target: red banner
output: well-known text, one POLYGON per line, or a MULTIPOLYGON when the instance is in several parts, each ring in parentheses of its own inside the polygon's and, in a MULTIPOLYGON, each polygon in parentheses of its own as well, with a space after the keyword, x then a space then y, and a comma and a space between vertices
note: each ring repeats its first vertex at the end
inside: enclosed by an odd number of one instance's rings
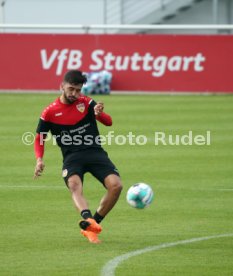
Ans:
POLYGON ((53 89, 58 89, 64 73, 71 69, 78 69, 86 72, 106 70, 113 73, 112 90, 143 91, 168 91, 199 92, 233 92, 233 36, 229 35, 68 35, 36 34, 0 34, 0 89, 46 90, 53 89))

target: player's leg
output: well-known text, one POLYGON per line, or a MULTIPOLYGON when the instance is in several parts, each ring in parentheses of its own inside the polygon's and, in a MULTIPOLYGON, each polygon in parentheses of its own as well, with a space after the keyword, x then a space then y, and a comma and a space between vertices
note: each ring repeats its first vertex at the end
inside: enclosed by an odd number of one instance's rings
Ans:
POLYGON ((94 219, 95 219, 97 223, 100 223, 103 219, 109 212, 114 206, 118 200, 119 197, 122 190, 122 185, 119 173, 116 167, 109 158, 107 154, 104 150, 94 150, 92 156, 92 163, 90 163, 87 170, 103 184, 107 191, 101 200, 96 212, 94 215, 94 219))
MULTIPOLYGON (((67 185, 71 193, 72 199, 76 208, 77 208, 84 220, 81 221, 85 222, 81 225, 80 225, 82 229, 86 229, 92 222, 95 224, 97 223, 91 218, 93 218, 90 210, 89 209, 87 201, 84 196, 83 193, 83 187, 81 178, 77 175, 73 175, 69 177, 67 181, 67 185)), ((95 226, 97 227, 90 227, 87 229, 95 231, 98 233, 102 230, 100 226, 95 226)))
POLYGON ((103 198, 101 199, 100 204, 97 210, 97 212, 100 216, 105 217, 114 206, 118 200, 119 197, 122 190, 122 186, 121 181, 119 176, 114 174, 109 174, 104 180, 104 184, 107 190, 107 191, 103 198))
MULTIPOLYGON (((83 186, 81 178, 77 175, 73 175, 69 177, 67 181, 67 185, 71 193, 71 196, 75 206, 81 214, 82 216, 82 211, 84 210, 88 210, 88 204, 84 196, 83 195, 83 186)), ((88 216, 91 217, 91 215, 88 216)))
POLYGON ((99 243, 100 241, 98 240, 97 233, 100 233, 102 229, 100 225, 98 225, 92 217, 92 215, 89 209, 88 208, 88 204, 84 196, 83 195, 83 187, 81 178, 77 175, 73 175, 69 177, 67 181, 67 185, 71 193, 72 199, 76 208, 77 208, 83 218, 84 219, 79 222, 81 229, 82 227, 81 233, 86 237, 87 237, 90 242, 95 243, 99 243))
POLYGON ((75 206, 77 209, 85 219, 90 218, 92 218, 92 214, 88 208, 88 204, 84 196, 83 195, 83 179, 85 172, 84 168, 83 167, 82 160, 78 160, 70 158, 68 161, 64 161, 62 175, 65 182, 67 186, 71 193, 71 196, 75 206))

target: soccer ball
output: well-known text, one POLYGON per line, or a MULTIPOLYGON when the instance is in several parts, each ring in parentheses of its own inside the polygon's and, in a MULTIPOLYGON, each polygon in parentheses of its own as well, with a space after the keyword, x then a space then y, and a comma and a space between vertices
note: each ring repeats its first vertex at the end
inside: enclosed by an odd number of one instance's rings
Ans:
POLYGON ((127 193, 126 199, 130 206, 140 209, 142 209, 150 205, 153 200, 154 196, 154 194, 152 189, 148 184, 142 183, 138 183, 130 187, 127 193))

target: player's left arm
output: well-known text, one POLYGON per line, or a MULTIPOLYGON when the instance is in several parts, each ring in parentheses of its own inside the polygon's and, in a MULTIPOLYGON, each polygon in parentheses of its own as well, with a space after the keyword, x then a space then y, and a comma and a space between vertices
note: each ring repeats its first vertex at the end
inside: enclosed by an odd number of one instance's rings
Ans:
POLYGON ((111 126, 112 124, 112 119, 110 115, 104 112, 103 113, 104 107, 104 103, 102 102, 96 102, 98 103, 94 106, 94 110, 96 119, 97 120, 103 124, 107 126, 111 126))

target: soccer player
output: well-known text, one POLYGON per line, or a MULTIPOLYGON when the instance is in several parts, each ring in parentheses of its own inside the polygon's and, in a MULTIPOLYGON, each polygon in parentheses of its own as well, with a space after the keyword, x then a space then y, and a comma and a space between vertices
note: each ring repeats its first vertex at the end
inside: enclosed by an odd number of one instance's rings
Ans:
POLYGON ((101 146, 99 140, 99 133, 96 120, 107 126, 112 126, 112 121, 111 116, 103 112, 104 106, 102 102, 96 102, 92 99, 81 94, 82 85, 86 83, 86 78, 81 71, 71 70, 66 73, 60 87, 62 94, 52 103, 46 107, 43 111, 38 124, 36 137, 34 146, 36 161, 34 179, 41 175, 45 166, 43 159, 45 138, 49 130, 56 139, 57 144, 61 149, 63 157, 63 168, 62 175, 67 186, 71 193, 72 199, 78 211, 80 212, 82 219, 79 223, 81 230, 81 234, 87 238, 91 243, 99 243, 98 235, 102 230, 100 223, 113 207, 116 203, 122 190, 122 186, 118 171, 101 146), (107 191, 101 200, 98 208, 93 217, 83 193, 83 180, 85 172, 89 172, 103 184, 107 191))

